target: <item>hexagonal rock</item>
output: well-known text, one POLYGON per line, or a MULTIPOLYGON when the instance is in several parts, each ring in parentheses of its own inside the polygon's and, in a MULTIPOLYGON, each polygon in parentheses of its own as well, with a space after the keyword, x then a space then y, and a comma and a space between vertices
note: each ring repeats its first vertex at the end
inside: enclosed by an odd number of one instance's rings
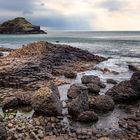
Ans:
POLYGON ((85 111, 88 111, 89 109, 88 98, 88 94, 82 93, 74 99, 69 103, 68 104, 68 110, 69 114, 73 117, 76 117, 81 113, 85 111))
POLYGON ((82 77, 81 80, 83 84, 87 84, 92 83, 96 84, 100 83, 100 78, 98 76, 90 75, 86 75, 82 77))
POLYGON ((96 84, 92 83, 87 84, 86 85, 88 88, 89 94, 98 95, 100 91, 100 86, 96 84))
POLYGON ((107 86, 102 82, 101 82, 99 77, 98 76, 90 75, 86 75, 81 78, 82 83, 88 87, 88 89, 89 93, 94 95, 98 95, 100 91, 100 88, 104 88, 107 86))
POLYGON ((135 72, 132 76, 130 80, 126 81, 123 81, 121 82, 117 85, 116 85, 107 91, 106 94, 107 95, 111 96, 114 100, 114 101, 119 102, 123 102, 121 103, 126 102, 132 102, 136 100, 140 99, 140 72, 135 72))
POLYGON ((18 99, 15 97, 7 97, 3 100, 2 105, 2 107, 3 109, 16 107, 18 104, 18 99))
POLYGON ((98 121, 98 115, 93 111, 84 111, 86 112, 82 112, 78 117, 78 121, 83 122, 91 122, 98 121))
POLYGON ((110 111, 114 109, 115 104, 113 100, 110 96, 104 95, 98 95, 100 96, 96 96, 95 95, 94 100, 92 104, 92 107, 91 107, 94 111, 101 112, 105 112, 110 111))
POLYGON ((33 96, 31 100, 32 100, 32 107, 34 108, 35 112, 45 114, 49 116, 54 116, 61 115, 62 113, 62 102, 61 104, 58 94, 59 96, 58 88, 52 83, 48 85, 47 85, 44 87, 43 87, 36 91, 36 92, 33 96))
POLYGON ((88 92, 87 87, 81 84, 77 83, 73 84, 72 84, 68 90, 67 96, 69 97, 67 98, 74 99, 75 98, 82 93, 83 93, 87 94, 88 92))
POLYGON ((74 71, 69 70, 65 72, 64 75, 67 79, 68 78, 73 79, 77 77, 77 73, 74 71))

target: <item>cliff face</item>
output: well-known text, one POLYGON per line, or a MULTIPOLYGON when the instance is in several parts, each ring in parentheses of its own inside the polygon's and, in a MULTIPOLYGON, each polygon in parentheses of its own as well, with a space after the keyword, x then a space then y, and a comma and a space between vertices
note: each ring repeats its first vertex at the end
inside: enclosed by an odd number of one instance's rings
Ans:
POLYGON ((19 17, 17 18, 16 18, 12 20, 7 21, 1 24, 0 27, 0 34, 45 34, 47 33, 42 30, 40 30, 40 26, 35 26, 33 25, 24 18, 23 17, 19 17))

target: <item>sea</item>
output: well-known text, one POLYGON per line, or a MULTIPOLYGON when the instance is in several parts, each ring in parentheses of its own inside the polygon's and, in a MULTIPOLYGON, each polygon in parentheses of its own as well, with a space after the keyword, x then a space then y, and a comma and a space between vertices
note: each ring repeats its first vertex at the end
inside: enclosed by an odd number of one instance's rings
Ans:
POLYGON ((0 47, 4 47, 17 48, 21 47, 23 44, 27 44, 35 41, 39 41, 42 40, 54 43, 68 44, 79 48, 88 50, 93 52, 96 53, 110 56, 115 55, 122 57, 133 57, 140 58, 140 31, 135 32, 135 31, 87 31, 51 31, 53 32, 48 32, 48 34, 30 35, 0 35, 0 47))
POLYGON ((112 61, 108 63, 111 68, 111 63, 119 63, 121 67, 121 65, 131 64, 131 63, 135 65, 140 66, 140 31, 49 31, 48 34, 30 35, 0 35, 0 47, 15 48, 23 47, 21 45, 26 44, 37 41, 47 41, 53 43, 66 44, 83 49, 88 50, 96 54, 103 56, 115 58, 114 59, 109 61, 112 61))

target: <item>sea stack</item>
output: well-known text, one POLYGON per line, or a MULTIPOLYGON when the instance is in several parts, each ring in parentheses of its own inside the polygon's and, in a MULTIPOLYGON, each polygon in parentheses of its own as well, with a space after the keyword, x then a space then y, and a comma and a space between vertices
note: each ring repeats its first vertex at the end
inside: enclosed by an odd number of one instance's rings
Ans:
POLYGON ((0 34, 46 34, 46 32, 40 29, 40 26, 36 26, 31 23, 24 18, 22 17, 18 17, 12 20, 7 21, 1 24, 0 27, 0 34))

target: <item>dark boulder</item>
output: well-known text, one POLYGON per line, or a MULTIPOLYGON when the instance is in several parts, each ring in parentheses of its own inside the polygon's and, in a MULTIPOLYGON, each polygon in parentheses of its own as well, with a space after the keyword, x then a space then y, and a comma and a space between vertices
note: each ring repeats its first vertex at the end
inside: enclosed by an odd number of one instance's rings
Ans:
POLYGON ((88 90, 89 94, 96 95, 98 95, 100 91, 101 88, 105 88, 106 86, 100 79, 98 76, 90 75, 86 75, 81 78, 82 83, 88 87, 88 90))
POLYGON ((128 66, 129 70, 134 71, 135 72, 140 71, 140 67, 139 69, 137 66, 130 64, 128 66))
POLYGON ((117 81, 113 79, 107 79, 107 83, 116 85, 117 83, 117 81))
POLYGON ((2 107, 3 109, 16 107, 18 104, 18 99, 15 97, 6 97, 2 102, 2 107))
MULTIPOLYGON (((140 92, 140 70, 139 72, 135 72, 132 76, 130 80, 130 82, 133 88, 134 90, 135 88, 136 92, 140 92)), ((139 94, 140 96, 140 93, 139 94)))
POLYGON ((92 83, 96 84, 100 83, 100 78, 98 76, 90 75, 86 75, 82 77, 81 80, 83 84, 87 84, 92 83))
POLYGON ((90 83, 85 85, 88 87, 89 94, 98 95, 100 91, 100 86, 93 83, 90 83))
POLYGON ((11 97, 6 97, 2 102, 2 108, 4 109, 17 107, 23 105, 23 106, 26 105, 31 105, 31 97, 33 96, 33 92, 18 92, 20 93, 15 93, 15 95, 11 97))
POLYGON ((3 122, 3 118, 0 114, 0 122, 3 122))
POLYGON ((79 95, 69 103, 68 103, 67 107, 68 105, 68 110, 69 114, 73 117, 78 117, 79 114, 85 111, 88 111, 89 109, 88 98, 88 94, 82 93, 79 95))
POLYGON ((0 122, 0 140, 7 140, 7 133, 6 129, 3 124, 3 123, 0 122))
POLYGON ((2 57, 4 55, 3 52, 0 52, 0 57, 2 57))
POLYGON ((129 81, 123 81, 121 82, 117 85, 116 85, 112 88, 108 90, 106 94, 110 96, 115 100, 113 101, 120 102, 132 102, 139 99, 140 97, 140 72, 135 72, 137 73, 134 73, 129 81))
POLYGON ((106 95, 98 95, 100 96, 96 96, 95 95, 94 100, 91 107, 92 109, 98 112, 105 112, 113 110, 114 108, 115 103, 114 102, 112 98, 106 95))
POLYGON ((73 71, 69 70, 65 72, 64 75, 67 79, 68 78, 73 79, 77 77, 77 73, 73 71))
POLYGON ((36 113, 40 113, 45 114, 49 116, 54 116, 61 115, 62 113, 62 102, 61 104, 58 94, 60 93, 57 93, 58 90, 56 86, 51 84, 51 86, 47 85, 44 87, 43 87, 36 91, 36 92, 33 96, 31 100, 32 102, 32 106, 36 113))
POLYGON ((91 122, 98 121, 98 115, 93 111, 84 111, 86 112, 82 112, 78 117, 78 121, 88 123, 86 122, 91 122))
POLYGON ((106 88, 106 85, 102 82, 101 81, 98 85, 101 87, 99 88, 106 88))
POLYGON ((112 97, 113 97, 114 101, 119 102, 128 102, 132 101, 137 98, 137 94, 134 89, 133 89, 131 84, 130 81, 124 81, 120 83, 107 91, 106 95, 108 95, 112 97))
POLYGON ((91 84, 94 85, 92 84, 99 86, 101 88, 105 88, 106 86, 100 79, 98 76, 90 75, 86 75, 82 77, 81 80, 83 84, 88 85, 86 84, 91 84))
POLYGON ((75 98, 82 93, 83 93, 87 94, 88 92, 87 87, 81 84, 77 83, 76 84, 72 84, 68 90, 68 91, 67 95, 69 99, 74 99, 75 98))
POLYGON ((16 97, 18 101, 18 105, 31 105, 31 98, 33 95, 33 93, 31 92, 25 92, 27 93, 23 92, 19 92, 21 93, 18 93, 14 96, 16 97))

